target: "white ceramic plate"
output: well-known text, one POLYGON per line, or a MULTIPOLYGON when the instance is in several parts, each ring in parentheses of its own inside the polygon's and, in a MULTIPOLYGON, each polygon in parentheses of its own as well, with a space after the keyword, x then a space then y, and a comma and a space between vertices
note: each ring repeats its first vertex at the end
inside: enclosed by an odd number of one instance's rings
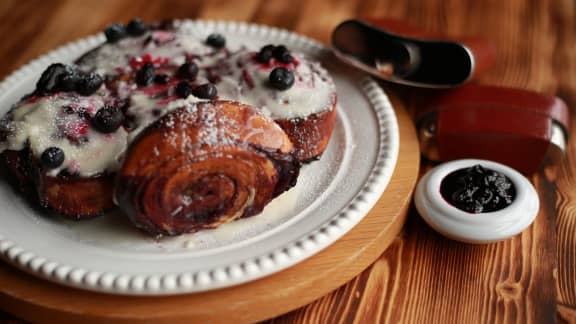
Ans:
MULTIPOLYGON (((365 216, 384 191, 392 175, 398 155, 399 138, 396 118, 388 98, 373 80, 337 61, 328 50, 316 42, 288 31, 250 24, 204 21, 185 21, 185 28, 203 37, 213 32, 223 33, 231 47, 247 44, 256 48, 268 43, 286 44, 289 48, 303 52, 321 61, 335 79, 338 95, 338 115, 334 132, 327 150, 319 161, 306 165, 302 170, 296 186, 271 203, 260 215, 210 230, 178 237, 155 240, 133 228, 120 213, 112 213, 94 220, 73 222, 49 215, 30 206, 4 182, 0 180, 0 255, 7 261, 28 272, 59 283, 85 289, 120 294, 147 295, 179 294, 225 287, 260 278, 291 266, 317 253, 344 235, 365 216)), ((72 61, 85 51, 103 42, 105 38, 100 34, 70 44, 45 55, 16 71, 0 84, 0 114, 4 114, 21 96, 31 91, 39 75, 48 64, 57 61, 72 61)))

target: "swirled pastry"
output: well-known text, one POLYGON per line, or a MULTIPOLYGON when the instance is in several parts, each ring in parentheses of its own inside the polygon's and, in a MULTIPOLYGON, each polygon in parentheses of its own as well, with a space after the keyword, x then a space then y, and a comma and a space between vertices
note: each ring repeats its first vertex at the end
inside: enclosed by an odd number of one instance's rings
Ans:
POLYGON ((135 225, 153 234, 175 235, 207 228, 213 228, 242 217, 258 214, 270 200, 294 185, 300 165, 291 153, 293 148, 289 139, 279 126, 252 107, 234 102, 224 101, 214 101, 200 103, 176 109, 145 129, 128 149, 124 163, 118 175, 116 190, 116 198, 120 207, 130 218, 135 225))

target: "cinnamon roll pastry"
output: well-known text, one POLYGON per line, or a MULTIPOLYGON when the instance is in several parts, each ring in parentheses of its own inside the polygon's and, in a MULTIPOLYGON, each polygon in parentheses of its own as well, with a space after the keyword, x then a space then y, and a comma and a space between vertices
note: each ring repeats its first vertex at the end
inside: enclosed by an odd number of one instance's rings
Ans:
POLYGON ((127 150, 124 163, 117 175, 115 198, 120 207, 136 226, 154 235, 176 235, 215 227, 239 218, 251 216, 260 212, 269 201, 294 185, 301 165, 292 153, 294 147, 285 132, 270 119, 251 106, 229 101, 205 101, 175 109, 142 131, 127 150))

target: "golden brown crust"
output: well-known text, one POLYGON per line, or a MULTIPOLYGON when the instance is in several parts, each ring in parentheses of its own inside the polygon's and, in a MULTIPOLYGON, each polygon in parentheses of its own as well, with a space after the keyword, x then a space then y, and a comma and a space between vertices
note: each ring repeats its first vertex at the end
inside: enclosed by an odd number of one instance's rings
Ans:
POLYGON ((13 185, 26 196, 43 207, 49 208, 66 217, 77 220, 95 217, 114 207, 112 199, 114 175, 100 175, 92 177, 77 177, 59 176, 55 177, 46 175, 27 149, 19 151, 6 150, 0 154, 0 159, 13 177, 13 185))
POLYGON ((112 198, 114 175, 100 175, 95 177, 83 178, 85 177, 73 178, 43 176, 43 186, 38 187, 39 191, 39 197, 41 204, 69 218, 77 220, 91 218, 100 215, 114 207, 112 198))
POLYGON ((252 107, 233 102, 219 101, 202 103, 192 109, 184 107, 171 112, 143 131, 128 149, 123 167, 118 175, 115 195, 120 207, 130 218, 135 225, 155 235, 175 235, 207 228, 213 228, 236 219, 258 214, 271 199, 294 185, 298 174, 299 164, 292 154, 292 143, 279 126, 252 107))
POLYGON ((282 119, 275 120, 282 128, 286 132, 290 139, 294 144, 296 157, 302 162, 307 162, 318 159, 326 149, 330 139, 334 126, 336 118, 336 98, 334 95, 332 108, 302 118, 282 119))

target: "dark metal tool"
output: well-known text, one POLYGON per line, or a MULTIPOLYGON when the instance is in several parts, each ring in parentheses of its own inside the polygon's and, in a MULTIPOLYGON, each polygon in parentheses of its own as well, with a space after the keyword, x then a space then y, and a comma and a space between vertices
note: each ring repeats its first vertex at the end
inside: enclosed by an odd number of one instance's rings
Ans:
POLYGON ((332 45, 335 53, 340 59, 377 77, 389 81, 412 86, 432 88, 446 88, 458 86, 464 83, 493 64, 495 55, 494 46, 488 41, 478 38, 471 38, 459 40, 448 39, 443 36, 425 32, 399 21, 386 19, 368 21, 360 20, 347 20, 338 25, 332 35, 332 45))

